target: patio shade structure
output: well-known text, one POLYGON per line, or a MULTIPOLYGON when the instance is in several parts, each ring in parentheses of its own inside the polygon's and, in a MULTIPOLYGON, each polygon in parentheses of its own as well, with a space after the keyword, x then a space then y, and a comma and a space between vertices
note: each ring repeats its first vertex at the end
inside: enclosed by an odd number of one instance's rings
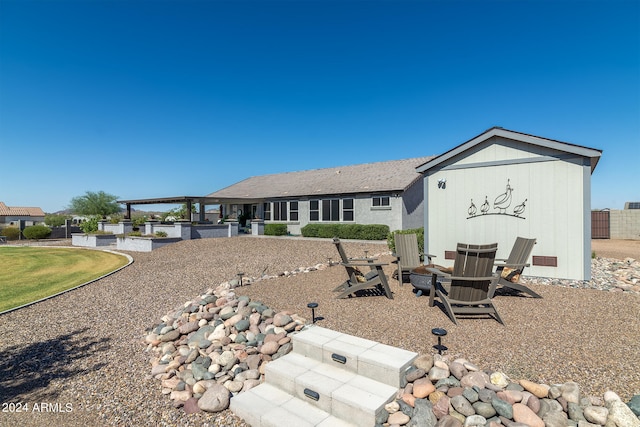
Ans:
POLYGON ((126 218, 131 219, 131 205, 138 205, 161 204, 186 204, 187 208, 187 212, 191 212, 192 207, 194 203, 200 204, 201 208, 199 213, 201 222, 205 220, 205 211, 202 206, 222 203, 219 198, 212 198, 201 196, 177 196, 173 197, 155 198, 142 199, 120 200, 116 202, 126 205, 126 218))

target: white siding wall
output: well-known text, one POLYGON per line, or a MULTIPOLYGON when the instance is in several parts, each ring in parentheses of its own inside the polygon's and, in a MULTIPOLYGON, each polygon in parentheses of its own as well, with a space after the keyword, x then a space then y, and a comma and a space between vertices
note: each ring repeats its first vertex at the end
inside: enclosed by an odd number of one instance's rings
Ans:
POLYGON ((588 279, 590 268, 585 268, 585 254, 590 252, 590 237, 585 239, 585 193, 590 193, 590 188, 585 188, 590 181, 583 176, 590 173, 590 168, 582 166, 582 158, 567 159, 563 158, 551 161, 531 162, 532 159, 551 155, 550 150, 518 143, 508 144, 501 140, 495 144, 485 143, 476 147, 471 154, 425 176, 425 197, 428 201, 426 244, 425 251, 437 255, 436 263, 449 266, 453 262, 444 259, 444 250, 454 250, 457 242, 481 244, 499 242, 497 258, 507 258, 517 236, 538 239, 532 255, 557 257, 558 267, 533 266, 525 270, 525 274, 538 276, 577 279, 588 279), (515 206, 525 203, 525 208, 520 217, 494 214, 500 211, 494 208, 494 200, 506 190, 507 181, 513 190, 511 203, 505 212, 512 215, 515 206), (481 207, 486 198, 491 206, 487 215, 481 215, 481 207), (477 216, 470 218, 469 209, 472 199, 477 211, 477 216), (446 188, 438 188, 439 179, 446 179, 446 188))

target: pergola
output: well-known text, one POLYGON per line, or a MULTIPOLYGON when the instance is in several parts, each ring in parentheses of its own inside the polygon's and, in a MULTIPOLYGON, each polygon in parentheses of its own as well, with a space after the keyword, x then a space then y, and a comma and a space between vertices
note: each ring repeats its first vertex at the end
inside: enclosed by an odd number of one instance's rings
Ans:
POLYGON ((124 218, 131 219, 131 206, 134 205, 163 204, 186 204, 187 212, 191 212, 193 204, 197 202, 200 206, 199 213, 199 221, 205 221, 205 211, 204 206, 214 204, 224 203, 218 198, 211 198, 203 196, 177 196, 175 197, 153 198, 145 199, 119 200, 116 202, 126 205, 126 214, 124 218))

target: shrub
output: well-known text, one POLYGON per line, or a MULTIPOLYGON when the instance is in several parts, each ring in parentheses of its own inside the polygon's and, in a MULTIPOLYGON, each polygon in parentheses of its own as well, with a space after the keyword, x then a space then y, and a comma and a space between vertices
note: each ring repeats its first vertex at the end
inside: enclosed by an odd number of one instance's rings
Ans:
POLYGON ((279 236, 287 235, 288 231, 287 226, 286 224, 265 224, 264 230, 264 234, 266 235, 279 236))
POLYGON ((419 253, 424 253, 424 227, 413 229, 397 230, 388 234, 387 238, 387 242, 390 249, 395 254, 395 244, 394 235, 395 233, 406 234, 417 234, 419 253))
POLYGON ((126 235, 133 237, 140 237, 142 236, 142 232, 138 231, 133 231, 129 233, 126 235))
POLYGON ((95 233, 98 229, 98 225, 99 217, 97 216, 93 216, 88 219, 80 224, 80 227, 83 232, 87 234, 91 233, 95 233))
POLYGON ((389 233, 389 228, 387 225, 375 224, 361 225, 363 224, 308 224, 302 228, 301 232, 304 237, 313 237, 328 238, 337 237, 343 239, 372 240, 384 240, 389 233))
POLYGON ((50 236, 52 230, 48 227, 43 225, 35 225, 27 227, 23 230, 23 235, 28 239, 44 239, 50 236))
POLYGON ((0 235, 6 236, 7 240, 16 240, 18 239, 20 235, 20 231, 18 228, 14 227, 7 227, 5 228, 0 230, 0 235))
POLYGON ((131 219, 131 220, 133 227, 138 227, 138 228, 144 225, 147 220, 147 217, 145 216, 136 216, 131 219))
POLYGON ((168 236, 167 232, 163 231, 156 231, 155 234, 156 237, 166 237, 168 236))

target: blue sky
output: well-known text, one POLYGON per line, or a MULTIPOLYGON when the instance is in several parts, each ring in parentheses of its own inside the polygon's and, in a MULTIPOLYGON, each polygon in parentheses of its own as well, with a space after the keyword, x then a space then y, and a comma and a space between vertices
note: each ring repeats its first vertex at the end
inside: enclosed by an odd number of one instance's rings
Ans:
POLYGON ((250 176, 440 154, 494 126, 603 150, 603 156, 592 177, 592 208, 622 209, 625 201, 640 201, 640 1, 306 1, 68 1, 0 0, 0 200, 11 206, 39 206, 49 213, 65 208, 73 197, 102 190, 125 199, 207 194, 250 176))

